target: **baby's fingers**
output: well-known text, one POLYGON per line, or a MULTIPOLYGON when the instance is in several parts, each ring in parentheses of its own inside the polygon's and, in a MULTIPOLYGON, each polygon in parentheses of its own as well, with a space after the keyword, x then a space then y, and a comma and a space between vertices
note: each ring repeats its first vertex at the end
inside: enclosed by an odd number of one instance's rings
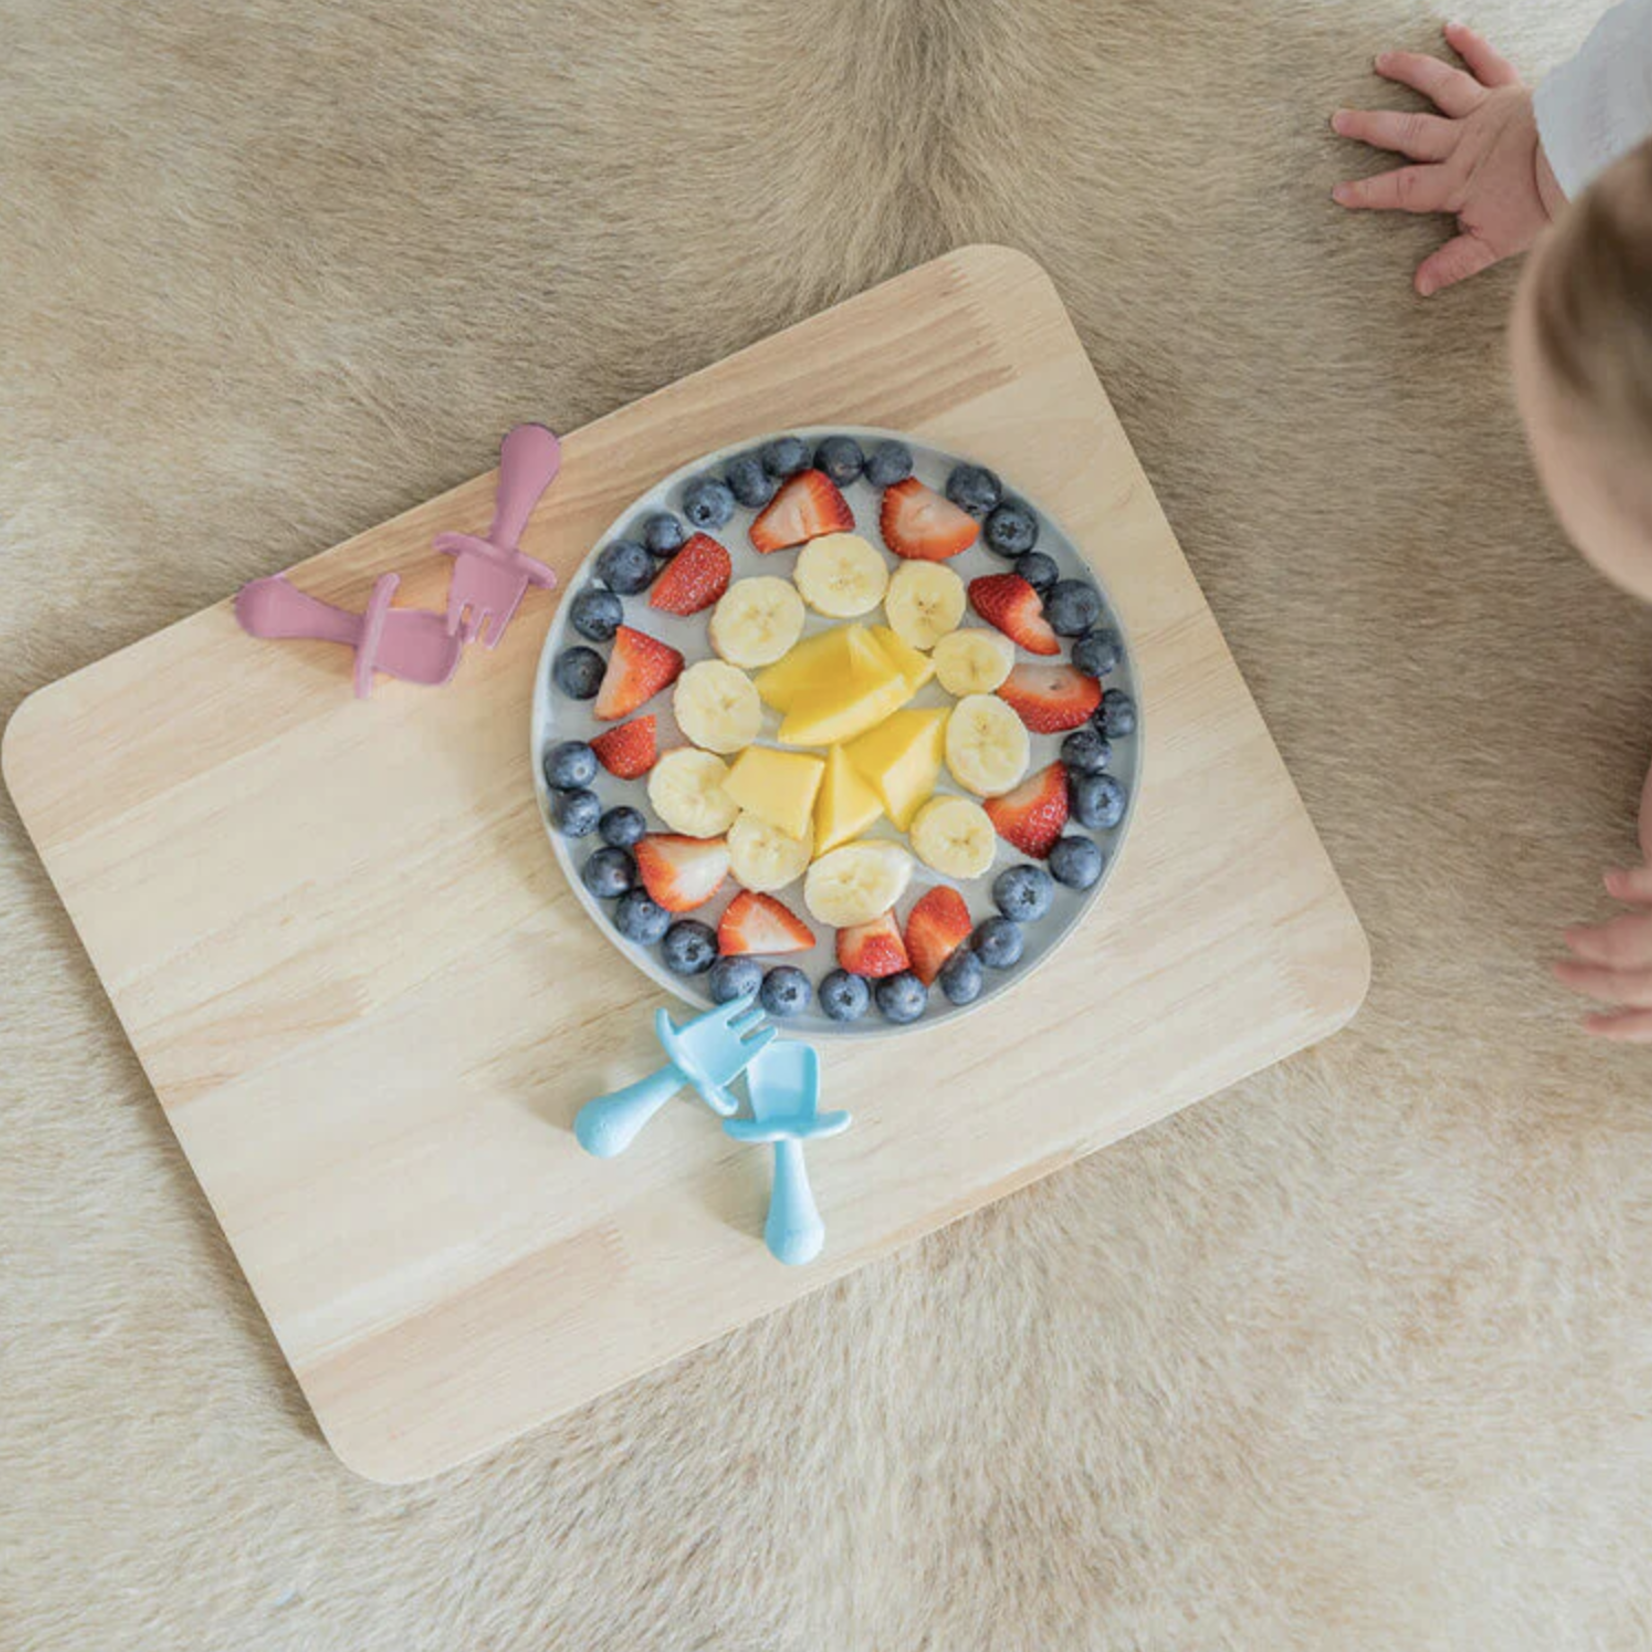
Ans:
POLYGON ((1561 983, 1582 995, 1610 1005, 1652 1009, 1652 969, 1622 969, 1563 959, 1553 965, 1554 974, 1561 983))
POLYGON ((1652 905, 1652 864, 1636 868, 1608 870, 1604 877, 1604 884, 1608 893, 1617 899, 1632 904, 1652 905))
POLYGON ((1585 963, 1602 965, 1621 970, 1652 969, 1652 915, 1636 913, 1623 915, 1598 925, 1572 927, 1563 932, 1565 943, 1576 958, 1585 963))
POLYGON ((1652 1009, 1632 1009, 1589 1014, 1583 1018, 1583 1028, 1591 1035, 1618 1042, 1652 1044, 1652 1009))
POLYGON ((1367 178, 1340 184, 1333 190, 1333 200, 1347 208, 1371 210, 1396 210, 1414 213, 1434 213, 1454 210, 1450 203, 1452 185, 1444 168, 1439 166, 1410 166, 1367 178))
POLYGON ((1376 73, 1389 80, 1408 86, 1429 98, 1444 115, 1458 120, 1473 111, 1486 96, 1486 90, 1471 75, 1431 56, 1407 52, 1388 52, 1377 56, 1374 65, 1376 73))
POLYGON ((1419 113, 1380 110, 1376 111, 1341 109, 1333 115, 1331 125, 1338 135, 1406 156, 1416 161, 1440 161, 1450 156, 1455 144, 1455 132, 1451 123, 1438 117, 1419 113))
POLYGON ((1489 87, 1517 84, 1519 80, 1518 72, 1484 37, 1462 24, 1452 23, 1445 26, 1444 35, 1449 45, 1459 54, 1482 85, 1489 87))
POLYGON ((1470 278, 1497 263, 1500 255, 1484 241, 1472 234, 1460 234, 1446 243, 1418 266, 1414 283, 1417 294, 1426 298, 1445 288, 1470 278))

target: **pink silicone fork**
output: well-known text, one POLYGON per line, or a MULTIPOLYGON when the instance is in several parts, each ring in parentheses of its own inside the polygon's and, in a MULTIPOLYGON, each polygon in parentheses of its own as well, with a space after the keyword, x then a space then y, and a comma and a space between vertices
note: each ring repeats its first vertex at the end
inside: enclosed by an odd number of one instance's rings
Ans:
POLYGON ((435 550, 455 557, 445 624, 449 634, 496 648, 529 585, 550 588, 557 578, 551 569, 517 550, 520 536, 535 505, 560 469, 559 439, 545 426, 524 423, 509 430, 502 443, 494 520, 485 538, 454 532, 439 534, 433 542, 435 550))

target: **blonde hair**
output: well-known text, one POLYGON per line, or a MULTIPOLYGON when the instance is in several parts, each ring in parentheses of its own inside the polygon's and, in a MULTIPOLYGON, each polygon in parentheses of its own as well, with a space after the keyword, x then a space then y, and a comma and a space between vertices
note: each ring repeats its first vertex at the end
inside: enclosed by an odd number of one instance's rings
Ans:
POLYGON ((1532 313, 1537 354, 1570 404, 1573 419, 1585 425, 1589 434, 1652 460, 1652 141, 1648 141, 1612 165, 1560 216, 1533 272, 1532 313))

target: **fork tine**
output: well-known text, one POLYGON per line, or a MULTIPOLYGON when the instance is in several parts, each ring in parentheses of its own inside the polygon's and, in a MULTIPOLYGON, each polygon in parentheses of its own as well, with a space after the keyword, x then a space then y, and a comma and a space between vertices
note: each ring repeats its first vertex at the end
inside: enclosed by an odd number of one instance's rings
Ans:
POLYGON ((778 1029, 771 1024, 766 1024, 742 1041, 748 1064, 764 1048, 778 1036, 778 1029))
POLYGON ((711 1013, 715 1023, 727 1028, 736 1020, 756 1005, 756 993, 751 993, 723 1004, 711 1013))
POLYGON ((714 1076, 717 1083, 726 1084, 747 1068, 758 1052, 776 1036, 776 1029, 771 1025, 760 1026, 750 1037, 721 1047, 715 1052, 713 1061, 708 1064, 715 1068, 714 1076))
POLYGON ((728 1031, 742 1037, 764 1025, 765 1016, 762 1010, 754 1006, 747 1013, 728 1024, 728 1031))

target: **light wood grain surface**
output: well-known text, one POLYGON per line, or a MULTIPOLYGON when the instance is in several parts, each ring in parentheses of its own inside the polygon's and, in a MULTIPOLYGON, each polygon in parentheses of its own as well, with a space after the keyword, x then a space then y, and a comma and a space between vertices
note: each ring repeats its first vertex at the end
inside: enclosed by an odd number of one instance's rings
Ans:
MULTIPOLYGON (((437 692, 381 680, 370 703, 353 701, 344 650, 244 638, 225 602, 37 693, 12 718, 3 750, 7 783, 185 1151, 331 1445, 359 1473, 400 1482, 451 1466, 1333 1032, 1358 1008, 1370 971, 1364 936, 1053 287, 1023 255, 975 246, 918 269, 566 437, 562 475, 531 521, 522 548, 567 573, 626 500, 701 450, 784 425, 844 421, 902 428, 989 462, 1054 509, 1099 570, 1132 635, 1148 724, 1139 810, 1104 900, 1047 971, 950 1032, 828 1051, 826 1089, 857 1125, 810 1156, 831 1243, 819 1264, 785 1270, 762 1248, 767 1156, 732 1145, 695 1106, 673 1105, 620 1161, 598 1164, 578 1152, 568 1126, 582 1100, 653 1065, 647 1012, 664 999, 589 926, 555 867, 535 810, 527 748, 531 677, 555 594, 531 593, 499 651, 469 650, 453 685, 437 692)), ((402 604, 441 607, 449 564, 428 548, 436 531, 486 529, 493 479, 484 476, 301 565, 297 584, 357 607, 380 571, 403 571, 402 604)))

